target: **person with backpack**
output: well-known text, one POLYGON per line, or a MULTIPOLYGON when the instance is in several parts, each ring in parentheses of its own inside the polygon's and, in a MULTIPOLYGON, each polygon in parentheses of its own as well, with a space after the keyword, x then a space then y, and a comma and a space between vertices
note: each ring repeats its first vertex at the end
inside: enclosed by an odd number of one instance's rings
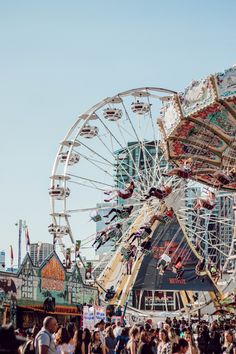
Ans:
POLYGON ((42 329, 40 330, 35 339, 34 345, 35 349, 35 354, 57 354, 56 347, 54 342, 53 335, 56 331, 58 326, 56 318, 49 316, 47 316, 44 320, 42 329))
POLYGON ((115 350, 116 354, 121 354, 121 352, 126 346, 129 340, 129 329, 127 328, 123 328, 120 335, 117 336, 116 341, 116 346, 115 350))
POLYGON ((26 332, 27 336, 27 340, 23 347, 22 346, 21 354, 35 354, 34 341, 36 336, 39 331, 37 326, 36 325, 31 329, 33 330, 27 330, 26 332))

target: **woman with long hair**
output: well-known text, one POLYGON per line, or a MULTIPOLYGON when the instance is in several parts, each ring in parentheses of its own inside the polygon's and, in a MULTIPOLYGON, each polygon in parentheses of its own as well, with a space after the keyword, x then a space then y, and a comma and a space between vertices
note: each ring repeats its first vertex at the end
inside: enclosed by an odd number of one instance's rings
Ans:
POLYGON ((176 333, 175 329, 172 327, 170 327, 168 331, 168 335, 171 343, 172 345, 173 347, 173 345, 178 343, 179 339, 179 338, 176 333))
POLYGON ((236 354, 236 345, 234 341, 234 335, 232 331, 228 330, 224 332, 224 343, 222 349, 224 354, 236 354))
POLYGON ((76 330, 75 323, 71 322, 69 322, 66 327, 68 334, 70 338, 69 344, 70 342, 70 344, 75 346, 75 332, 76 330))
POLYGON ((72 345, 68 342, 70 342, 70 337, 67 330, 63 325, 57 332, 55 336, 55 340, 56 348, 58 354, 73 354, 74 352, 74 345, 72 345))
POLYGON ((106 332, 105 341, 107 350, 107 354, 113 354, 115 353, 116 341, 113 330, 111 326, 110 326, 106 328, 106 332))
POLYGON ((137 354, 153 354, 152 348, 150 344, 150 338, 147 331, 143 331, 140 336, 140 345, 139 343, 137 354))
POLYGON ((84 330, 80 330, 76 331, 75 336, 75 354, 88 354, 88 348, 91 340, 91 336, 90 332, 86 327, 84 330))
POLYGON ((88 348, 88 353, 91 354, 106 354, 106 349, 104 345, 102 343, 100 336, 100 332, 99 330, 95 330, 92 336, 92 338, 88 348))
POLYGON ((159 341, 160 341, 158 345, 158 354, 171 354, 172 352, 172 346, 169 338, 168 333, 165 329, 161 329, 159 332, 159 341))
POLYGON ((130 354, 137 354, 138 344, 140 333, 138 328, 134 326, 133 326, 130 331, 129 336, 130 334, 130 339, 127 345, 127 350, 128 350, 130 354))
POLYGON ((191 331, 187 330, 184 333, 184 338, 188 343, 188 349, 187 354, 197 354, 198 352, 197 345, 196 347, 195 341, 193 337, 193 333, 192 335, 191 331))

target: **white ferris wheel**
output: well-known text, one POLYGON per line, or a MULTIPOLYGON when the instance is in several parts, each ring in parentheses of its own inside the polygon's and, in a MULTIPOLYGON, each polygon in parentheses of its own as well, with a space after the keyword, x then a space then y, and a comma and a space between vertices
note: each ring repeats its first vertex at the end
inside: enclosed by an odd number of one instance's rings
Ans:
MULTIPOLYGON (((230 191, 223 193, 218 202, 217 212, 213 210, 195 210, 194 205, 198 197, 207 192, 206 187, 198 183, 173 176, 168 176, 168 171, 172 168, 166 160, 163 146, 161 142, 161 134, 157 122, 163 103, 168 102, 175 93, 174 91, 160 88, 144 87, 129 90, 103 100, 81 114, 60 143, 51 174, 51 185, 49 191, 51 202, 51 212, 52 222, 49 226, 49 232, 53 235, 55 245, 59 247, 65 256, 66 248, 75 251, 76 240, 81 240, 81 252, 86 254, 96 239, 98 221, 102 227, 99 232, 114 227, 119 223, 122 231, 120 237, 114 239, 114 252, 120 252, 126 245, 130 233, 148 223, 154 215, 161 215, 172 208, 183 232, 183 238, 181 242, 186 250, 192 250, 199 260, 206 258, 223 272, 231 273, 224 285, 225 286, 234 278, 233 270, 235 255, 235 248, 234 221, 226 211, 233 206, 233 195, 230 191), (145 198, 152 187, 162 189, 166 186, 171 188, 172 192, 164 198, 145 198), (117 191, 125 189, 132 181, 135 187, 131 197, 125 200, 117 197, 117 191), (133 206, 132 212, 122 216, 114 212, 108 219, 103 217, 113 209, 127 208, 133 206)), ((121 283, 119 273, 118 276, 105 280, 101 278, 102 287, 117 286, 117 282, 121 283)), ((131 289, 134 278, 127 286, 131 289)), ((111 259, 108 266, 111 270, 111 259)), ((100 277, 105 276, 106 270, 100 277)))

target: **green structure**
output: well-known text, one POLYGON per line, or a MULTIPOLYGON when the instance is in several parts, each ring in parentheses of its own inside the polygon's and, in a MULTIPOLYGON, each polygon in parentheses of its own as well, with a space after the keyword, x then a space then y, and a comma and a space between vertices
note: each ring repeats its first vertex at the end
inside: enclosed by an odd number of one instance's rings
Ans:
POLYGON ((6 322, 10 321, 13 314, 11 309, 16 310, 15 321, 17 325, 26 328, 30 327, 34 323, 40 323, 42 319, 48 314, 56 316, 60 322, 64 322, 69 316, 75 317, 79 319, 81 315, 81 311, 80 305, 87 304, 93 304, 97 303, 97 290, 84 284, 78 265, 76 264, 69 269, 66 269, 55 252, 52 252, 40 266, 35 266, 30 258, 29 254, 26 255, 17 274, 5 272, 0 272, 1 315, 1 322, 6 322))

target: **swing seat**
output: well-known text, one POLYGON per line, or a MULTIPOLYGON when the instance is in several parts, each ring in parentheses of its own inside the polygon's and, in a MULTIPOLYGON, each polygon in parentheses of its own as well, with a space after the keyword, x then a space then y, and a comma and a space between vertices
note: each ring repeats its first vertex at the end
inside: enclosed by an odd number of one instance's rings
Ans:
POLYGON ((226 185, 232 182, 232 179, 228 176, 224 175, 220 175, 218 176, 218 180, 222 185, 226 185))
POLYGON ((215 206, 215 204, 213 204, 213 205, 208 202, 209 201, 204 201, 202 205, 203 205, 203 208, 209 210, 213 210, 215 206))
POLYGON ((163 254, 160 259, 160 261, 165 261, 165 263, 170 263, 171 261, 171 259, 167 254, 163 254))
POLYGON ((165 198, 166 194, 166 193, 160 190, 156 190, 154 195, 156 198, 161 200, 165 198))
POLYGON ((121 213, 119 217, 121 219, 127 219, 129 217, 129 213, 125 211, 121 213))
POLYGON ((144 232, 141 233, 140 237, 142 240, 149 236, 149 234, 148 233, 144 231, 144 232))
POLYGON ((179 170, 177 174, 177 176, 181 178, 186 179, 190 178, 192 176, 192 172, 190 169, 189 171, 185 170, 179 170))
POLYGON ((92 217, 91 218, 92 221, 97 222, 102 220, 102 217, 98 214, 92 217))
POLYGON ((126 248, 124 247, 122 247, 121 250, 121 255, 123 256, 127 254, 128 252, 126 248))
POLYGON ((127 199, 131 197, 133 193, 133 191, 129 191, 125 193, 121 191, 118 191, 117 193, 119 198, 126 200, 127 199))
POLYGON ((144 256, 146 256, 150 254, 151 252, 151 250, 144 250, 143 253, 144 256))

